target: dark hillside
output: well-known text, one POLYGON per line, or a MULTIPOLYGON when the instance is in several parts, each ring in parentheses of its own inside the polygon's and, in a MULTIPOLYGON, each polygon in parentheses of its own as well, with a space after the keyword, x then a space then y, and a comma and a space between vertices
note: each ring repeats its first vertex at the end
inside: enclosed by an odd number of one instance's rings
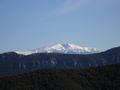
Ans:
POLYGON ((113 64, 115 65, 110 65, 102 67, 93 68, 87 69, 47 69, 35 71, 19 75, 15 76, 0 78, 0 90, 120 90, 120 64, 113 64))

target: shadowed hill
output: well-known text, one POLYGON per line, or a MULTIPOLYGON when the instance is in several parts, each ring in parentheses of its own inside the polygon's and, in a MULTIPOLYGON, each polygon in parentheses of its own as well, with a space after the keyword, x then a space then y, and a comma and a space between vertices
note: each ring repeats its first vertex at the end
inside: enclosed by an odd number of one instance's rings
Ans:
POLYGON ((120 64, 113 64, 115 65, 110 65, 102 67, 91 68, 87 69, 47 69, 39 70, 27 73, 22 74, 20 75, 12 76, 8 77, 0 78, 0 90, 120 90, 120 64))

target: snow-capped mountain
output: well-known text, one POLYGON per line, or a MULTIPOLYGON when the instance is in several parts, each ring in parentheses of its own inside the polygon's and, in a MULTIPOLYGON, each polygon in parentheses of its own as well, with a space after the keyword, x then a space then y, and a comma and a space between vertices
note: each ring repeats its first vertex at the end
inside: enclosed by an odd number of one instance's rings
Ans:
POLYGON ((61 52, 66 51, 65 53, 84 53, 91 53, 98 52, 98 50, 96 49, 85 48, 74 45, 68 44, 58 44, 60 45, 55 45, 50 47, 42 48, 31 51, 24 51, 18 52, 19 54, 14 53, 16 52, 8 52, 1 54, 0 55, 0 77, 2 76, 19 74, 25 72, 27 72, 40 69, 57 68, 71 68, 69 69, 76 68, 84 68, 100 66, 105 65, 111 64, 120 63, 120 47, 113 48, 106 51, 89 55, 75 55, 71 54, 71 55, 66 54, 42 53, 30 55, 29 54, 46 51, 47 52, 53 52, 52 50, 61 52), (23 55, 20 54, 25 54, 23 55))
POLYGON ((44 47, 32 50, 26 51, 13 51, 16 52, 18 54, 28 55, 36 53, 56 53, 71 54, 87 54, 96 53, 100 52, 100 49, 95 48, 83 47, 76 45, 68 43, 66 44, 59 44, 47 47, 44 47))

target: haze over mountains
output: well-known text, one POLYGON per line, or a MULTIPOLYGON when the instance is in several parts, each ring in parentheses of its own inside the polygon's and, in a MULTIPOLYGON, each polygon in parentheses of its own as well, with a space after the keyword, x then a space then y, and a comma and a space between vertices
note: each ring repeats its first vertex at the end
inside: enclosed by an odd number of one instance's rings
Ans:
POLYGON ((39 53, 56 53, 71 54, 87 54, 96 53, 100 52, 100 49, 95 48, 83 47, 76 45, 68 43, 64 44, 57 44, 52 46, 39 48, 37 49, 25 51, 19 51, 19 50, 14 52, 18 53, 16 54, 30 55, 30 54, 39 53))

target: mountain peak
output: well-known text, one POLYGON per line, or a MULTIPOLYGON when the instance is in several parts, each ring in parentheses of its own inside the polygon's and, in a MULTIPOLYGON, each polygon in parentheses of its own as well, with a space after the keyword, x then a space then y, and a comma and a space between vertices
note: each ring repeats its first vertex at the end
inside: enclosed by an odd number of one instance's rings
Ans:
POLYGON ((51 46, 51 48, 55 48, 56 49, 60 48, 63 49, 68 48, 72 46, 72 44, 68 43, 64 44, 58 44, 51 46))
POLYGON ((68 47, 78 46, 73 44, 67 43, 66 44, 62 44, 63 46, 67 48, 68 47))
POLYGON ((74 44, 68 43, 64 43, 66 44, 57 44, 50 47, 56 47, 69 48, 80 48, 82 47, 74 44))
POLYGON ((78 45, 67 43, 63 44, 58 44, 51 46, 42 48, 34 49, 36 50, 22 51, 15 51, 16 53, 21 54, 27 55, 37 53, 56 53, 71 54, 87 54, 96 53, 100 52, 100 50, 96 48, 82 47, 78 45))

